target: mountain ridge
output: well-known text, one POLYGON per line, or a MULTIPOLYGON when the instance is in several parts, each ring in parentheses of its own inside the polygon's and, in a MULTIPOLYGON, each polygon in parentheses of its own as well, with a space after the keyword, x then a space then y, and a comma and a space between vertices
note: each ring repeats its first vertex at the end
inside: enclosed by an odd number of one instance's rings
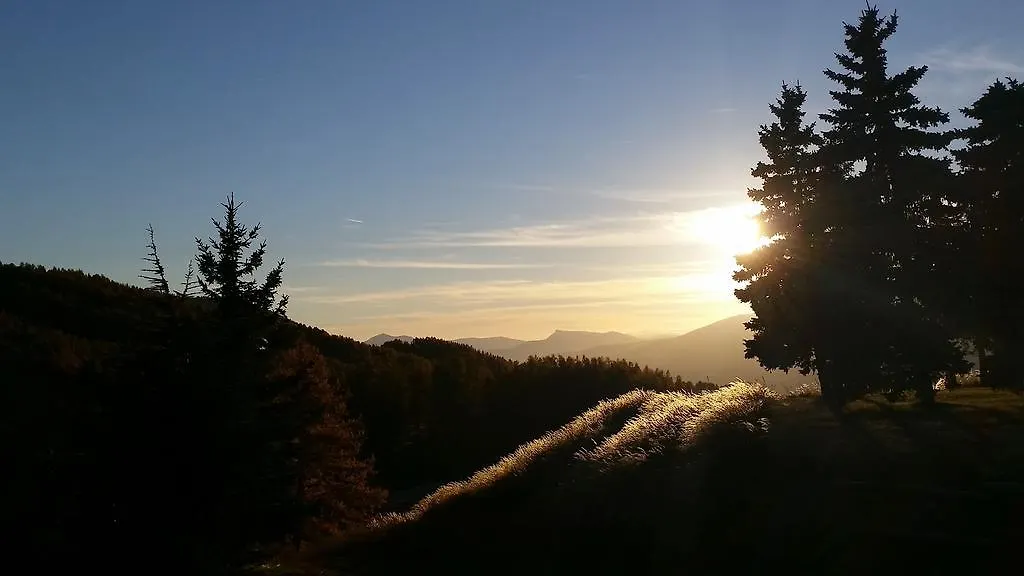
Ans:
MULTIPOLYGON (((480 351, 497 354, 512 360, 524 360, 533 355, 539 356, 576 354, 585 349, 600 346, 638 342, 641 338, 615 331, 600 332, 557 329, 544 339, 532 340, 525 340, 501 336, 460 338, 451 341, 461 344, 468 345, 480 351)), ((396 340, 408 343, 417 338, 409 335, 393 335, 386 333, 380 333, 364 341, 365 345, 381 345, 396 340)))
POLYGON ((638 364, 666 370, 687 380, 709 380, 718 384, 724 384, 739 379, 746 381, 761 382, 777 389, 789 389, 815 380, 813 375, 802 375, 796 370, 770 372, 761 367, 756 360, 745 357, 744 340, 750 338, 751 334, 743 324, 752 317, 749 313, 725 318, 674 337, 641 341, 623 346, 599 346, 582 351, 582 355, 628 360, 638 364))

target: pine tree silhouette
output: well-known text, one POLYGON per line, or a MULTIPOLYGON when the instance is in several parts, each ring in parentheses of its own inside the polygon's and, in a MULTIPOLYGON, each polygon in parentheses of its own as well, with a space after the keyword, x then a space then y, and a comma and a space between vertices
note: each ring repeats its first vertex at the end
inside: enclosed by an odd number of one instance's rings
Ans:
POLYGON ((960 241, 968 244, 961 270, 965 264, 969 271, 965 276, 976 281, 960 297, 974 304, 968 312, 982 366, 982 377, 985 383, 998 387, 1024 388, 1024 379, 1009 359, 1024 345, 1024 300, 1018 281, 1024 271, 1020 250, 1024 244, 1024 84, 1009 78, 992 84, 984 94, 961 112, 975 124, 958 132, 958 136, 966 140, 966 146, 954 153, 962 169, 962 203, 966 217, 965 233, 960 236, 960 241))
POLYGON ((806 94, 801 87, 783 84, 779 99, 769 106, 777 121, 769 125, 763 125, 759 131, 760 141, 768 157, 768 162, 759 162, 750 173, 763 181, 762 187, 748 190, 748 196, 764 207, 759 216, 762 232, 772 240, 770 244, 737 258, 739 268, 733 279, 746 285, 735 292, 738 299, 752 306, 756 316, 745 324, 754 334, 746 343, 746 357, 757 358, 765 368, 788 370, 797 366, 805 374, 816 368, 816 320, 819 314, 813 307, 818 244, 824 231, 814 213, 821 172, 816 165, 815 152, 821 141, 812 124, 804 124, 806 94))

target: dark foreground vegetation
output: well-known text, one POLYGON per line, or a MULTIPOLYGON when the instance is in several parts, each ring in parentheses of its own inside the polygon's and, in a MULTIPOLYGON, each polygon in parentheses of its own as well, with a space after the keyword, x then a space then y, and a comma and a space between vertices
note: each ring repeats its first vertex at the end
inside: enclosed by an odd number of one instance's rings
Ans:
POLYGON ((854 402, 838 420, 816 396, 775 398, 758 387, 740 384, 698 398, 671 394, 632 393, 601 404, 558 431, 524 447, 463 483, 443 488, 404 515, 382 518, 379 528, 322 546, 292 567, 330 566, 340 574, 440 573, 449 574, 727 574, 750 573, 839 574, 892 573, 936 574, 1001 573, 1015 563, 1016 543, 1024 534, 1018 518, 1024 504, 1024 397, 975 387, 939 392, 935 408, 873 396, 854 402))
POLYGON ((1010 361, 1023 345, 1024 299, 1018 285, 1024 242, 1024 87, 1014 80, 997 81, 964 113, 973 125, 961 131, 939 131, 949 116, 921 104, 912 91, 927 69, 914 67, 890 76, 883 46, 897 23, 869 7, 846 31, 846 51, 826 75, 838 84, 822 133, 803 121, 804 90, 786 85, 772 111, 778 120, 759 132, 769 158, 753 171, 765 184, 749 194, 765 208, 760 220, 772 243, 740 259, 738 297, 755 310, 746 352, 767 368, 814 372, 822 395, 779 398, 766 389, 738 382, 720 389, 618 360, 548 357, 512 362, 436 338, 369 346, 288 320, 282 260, 263 274, 266 251, 259 228, 242 224, 232 195, 210 240, 196 239, 197 254, 179 290, 167 279, 151 229, 141 289, 75 271, 0 263, 0 377, 9 482, 2 501, 10 548, 36 572, 223 574, 243 572, 379 573, 752 573, 1001 572, 1022 530, 1019 518, 1024 497, 1024 403, 1018 395, 1024 381, 1010 361), (978 357, 982 387, 959 388, 969 347, 978 357), (940 376, 949 390, 935 392, 940 376))
POLYGON ((199 242, 195 271, 190 269, 180 292, 169 287, 151 232, 145 290, 72 270, 48 270, 40 266, 0 264, 0 376, 5 397, 3 420, 12 439, 10 488, 5 494, 5 511, 20 535, 22 548, 45 562, 104 562, 110 571, 161 558, 163 568, 176 573, 218 573, 248 565, 302 542, 362 525, 374 512, 411 503, 440 484, 471 473, 522 443, 560 425, 602 399, 633 390, 696 390, 708 388, 625 362, 600 359, 548 357, 514 363, 462 345, 431 339, 373 347, 286 319, 286 299, 277 296, 284 269, 280 263, 259 283, 255 277, 266 247, 257 243, 259 229, 242 226, 232 197, 213 239, 199 242), (121 551, 109 557, 110 545, 121 551))
POLYGON ((923 66, 890 72, 885 44, 897 30, 896 14, 883 19, 877 8, 868 7, 855 24, 845 24, 845 51, 836 53, 837 67, 824 72, 833 85, 831 108, 819 116, 823 129, 804 121, 806 94, 800 85, 785 85, 771 110, 776 120, 758 133, 769 160, 758 163, 752 172, 764 185, 749 191, 750 198, 764 206, 760 224, 772 243, 740 258, 736 280, 746 283, 735 295, 754 309, 746 353, 769 369, 796 369, 817 374, 824 399, 834 410, 868 393, 914 391, 923 403, 934 399, 932 386, 939 376, 965 371, 964 351, 970 347, 978 357, 982 380, 994 387, 1024 390, 1024 375, 1011 360, 1024 346, 1024 293, 1019 288, 1024 237, 1024 86, 1014 79, 996 80, 974 103, 960 110, 969 126, 958 130, 943 129, 951 119, 946 112, 922 103, 914 91, 928 69, 923 66))

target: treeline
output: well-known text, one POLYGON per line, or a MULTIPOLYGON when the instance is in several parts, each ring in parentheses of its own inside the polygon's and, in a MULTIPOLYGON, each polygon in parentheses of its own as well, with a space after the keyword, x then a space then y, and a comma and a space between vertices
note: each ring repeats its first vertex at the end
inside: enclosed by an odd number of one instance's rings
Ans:
POLYGON ((1014 369, 1012 359, 1024 346, 1024 292, 1020 288, 1024 239, 1024 87, 1015 79, 996 80, 974 103, 960 111, 970 125, 962 129, 946 129, 948 113, 921 103, 914 90, 927 71, 925 66, 890 72, 884 44, 897 30, 897 16, 881 17, 877 8, 868 7, 855 24, 845 24, 845 52, 837 53, 838 68, 824 71, 836 87, 829 92, 833 107, 818 117, 823 127, 804 121, 806 93, 800 85, 784 85, 777 101, 770 106, 776 121, 760 128, 759 137, 768 158, 751 171, 764 185, 749 191, 749 197, 763 206, 760 223, 771 244, 739 258, 735 279, 745 284, 735 295, 752 306, 755 316, 747 325, 754 335, 746 343, 747 354, 769 369, 816 371, 824 399, 835 409, 869 392, 883 392, 893 398, 912 390, 924 402, 933 401, 935 381, 942 375, 950 385, 968 368, 964 352, 977 353, 982 381, 990 386, 1024 389, 1024 372, 1014 369))
POLYGON ((279 547, 358 525, 386 503, 387 490, 404 493, 456 479, 496 460, 516 446, 562 424, 600 400, 636 388, 698 390, 712 385, 688 382, 625 362, 602 359, 538 358, 519 364, 457 344, 431 339, 373 347, 290 321, 285 315, 287 300, 279 295, 283 261, 257 281, 267 247, 259 241, 260 228, 241 225, 232 196, 211 240, 197 240, 198 255, 180 290, 169 283, 150 230, 144 290, 98 276, 31 265, 0 264, 0 378, 4 393, 4 420, 11 443, 5 510, 23 549, 42 562, 104 563, 104 571, 114 571, 117 563, 189 573, 221 573, 258 560, 279 547))
POLYGON ((558 427, 601 400, 636 388, 697 391, 714 387, 709 383, 692 383, 621 360, 563 357, 532 358, 520 364, 477 351, 467 346, 433 339, 418 339, 410 343, 389 342, 366 359, 338 366, 351 390, 352 411, 361 415, 368 431, 367 448, 375 456, 382 483, 393 488, 416 488, 463 477, 509 452, 522 443, 558 427))

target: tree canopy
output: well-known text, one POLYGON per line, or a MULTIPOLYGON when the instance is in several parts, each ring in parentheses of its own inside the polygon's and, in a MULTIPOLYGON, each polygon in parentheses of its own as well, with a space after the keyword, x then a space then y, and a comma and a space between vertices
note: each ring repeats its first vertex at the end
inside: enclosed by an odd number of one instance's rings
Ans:
POLYGON ((1022 213, 1020 205, 994 198, 1023 180, 1011 173, 1020 148, 1002 142, 1019 142, 1020 99, 1010 96, 1020 85, 996 83, 965 115, 979 124, 962 132, 942 129, 950 119, 942 110, 922 104, 914 89, 928 71, 925 65, 890 73, 886 43, 897 31, 897 14, 882 18, 877 7, 867 7, 855 24, 844 24, 845 52, 836 53, 837 67, 823 72, 837 87, 829 92, 833 106, 819 116, 824 129, 803 122, 806 95, 801 88, 784 85, 779 99, 769 107, 777 120, 758 133, 769 162, 759 162, 751 173, 764 183, 747 194, 764 208, 758 218, 771 244, 739 258, 737 297, 752 306, 756 316, 747 324, 754 336, 746 342, 747 354, 769 369, 796 369, 817 374, 824 399, 836 408, 871 391, 895 397, 910 389, 924 402, 932 401, 937 377, 967 370, 962 342, 973 339, 983 358, 988 351, 1004 356, 1020 321, 1006 320, 1008 311, 1016 310, 1021 296, 1000 278, 996 263, 1013 266, 1016 239, 1007 234, 1022 213), (952 150, 956 137, 967 138, 968 148, 952 150), (967 262, 980 251, 986 264, 978 267, 967 262))

